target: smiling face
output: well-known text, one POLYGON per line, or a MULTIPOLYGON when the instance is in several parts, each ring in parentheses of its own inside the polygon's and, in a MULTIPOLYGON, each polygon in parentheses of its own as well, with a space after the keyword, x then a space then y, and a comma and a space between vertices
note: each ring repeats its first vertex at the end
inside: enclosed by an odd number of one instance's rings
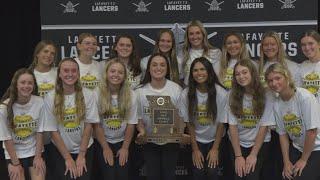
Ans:
POLYGON ((241 48, 241 43, 240 39, 237 36, 233 35, 229 35, 231 36, 227 37, 225 44, 226 49, 231 58, 238 58, 240 54, 241 48))
POLYGON ((80 53, 80 55, 91 57, 95 55, 97 51, 97 40, 93 37, 85 37, 81 42, 77 43, 77 48, 79 49, 80 53))
POLYGON ((286 90, 289 86, 288 82, 285 76, 280 73, 276 72, 270 72, 267 77, 267 83, 270 89, 276 92, 281 94, 284 90, 286 90))
POLYGON ((152 58, 150 64, 150 71, 151 79, 156 80, 160 80, 165 79, 165 77, 167 73, 167 63, 165 59, 163 57, 159 56, 156 56, 152 58))
POLYGON ((37 55, 36 53, 37 63, 37 64, 41 66, 45 66, 47 67, 51 66, 54 60, 54 59, 56 52, 55 47, 54 47, 51 45, 47 45, 39 51, 37 55))
POLYGON ((114 63, 108 67, 106 74, 107 72, 107 83, 112 86, 115 86, 120 87, 120 85, 124 82, 125 74, 125 69, 122 64, 118 63, 114 63))
POLYGON ((272 37, 267 37, 263 39, 262 44, 262 48, 263 52, 268 59, 269 60, 277 60, 278 52, 279 54, 279 49, 276 39, 272 37))
POLYGON ((188 30, 188 40, 191 45, 192 48, 195 49, 202 49, 203 45, 203 41, 204 37, 202 32, 201 31, 200 27, 196 26, 190 26, 188 30))
POLYGON ((301 39, 301 48, 303 53, 306 57, 312 61, 313 60, 320 60, 317 58, 320 58, 320 42, 318 43, 313 37, 309 36, 306 36, 301 39))
POLYGON ((203 84, 207 82, 208 78, 208 73, 205 67, 201 62, 196 62, 192 70, 192 75, 195 81, 199 84, 203 84))
POLYGON ((173 44, 173 40, 171 36, 168 32, 165 32, 161 34, 158 45, 159 47, 160 52, 163 53, 168 53, 172 48, 173 44))
POLYGON ((119 58, 129 58, 133 51, 133 45, 130 39, 125 37, 121 37, 117 43, 114 49, 116 51, 119 58))
POLYGON ((250 83, 251 83, 252 79, 251 73, 248 67, 239 65, 238 64, 235 68, 235 74, 236 82, 241 86, 247 88, 245 87, 249 87, 250 83))
POLYGON ((34 80, 32 75, 27 73, 23 73, 25 74, 21 74, 17 80, 17 86, 18 98, 26 98, 30 97, 33 91, 35 84, 34 80))
POLYGON ((69 61, 65 61, 60 64, 59 78, 61 79, 64 86, 74 86, 77 81, 79 78, 79 71, 78 66, 75 62, 69 61))

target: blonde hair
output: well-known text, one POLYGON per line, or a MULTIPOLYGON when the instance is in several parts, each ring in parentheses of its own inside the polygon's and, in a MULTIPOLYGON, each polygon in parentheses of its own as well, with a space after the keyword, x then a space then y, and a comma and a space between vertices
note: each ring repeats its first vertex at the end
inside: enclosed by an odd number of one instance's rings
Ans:
POLYGON ((293 89, 296 89, 294 82, 291 75, 290 71, 282 65, 278 63, 275 63, 268 67, 268 68, 265 73, 265 78, 267 82, 267 78, 270 73, 278 73, 284 76, 289 83, 289 87, 293 89))
POLYGON ((209 54, 209 50, 212 49, 216 49, 211 45, 210 44, 208 40, 208 36, 206 31, 202 23, 198 20, 193 20, 189 22, 186 28, 186 31, 184 37, 183 51, 184 57, 184 64, 190 57, 189 51, 191 48, 191 44, 190 44, 188 35, 189 33, 189 28, 194 26, 199 27, 200 30, 203 36, 203 38, 202 47, 204 51, 202 56, 208 56, 209 54))
POLYGON ((274 40, 276 41, 278 47, 277 60, 278 62, 286 68, 288 68, 286 61, 287 58, 288 60, 288 57, 285 51, 283 46, 282 41, 277 33, 273 31, 268 31, 264 33, 262 37, 260 49, 259 67, 259 71, 260 75, 263 75, 263 69, 266 62, 267 58, 263 52, 263 42, 266 38, 270 37, 275 39, 274 40))
MULTIPOLYGON (((64 123, 65 109, 64 100, 65 102, 64 95, 63 82, 59 76, 61 69, 62 64, 67 61, 75 63, 77 65, 78 73, 80 73, 79 70, 79 66, 77 62, 72 58, 65 58, 60 61, 58 67, 57 73, 57 77, 55 89, 54 106, 54 114, 56 118, 59 123, 64 123)), ((86 109, 84 97, 82 90, 81 84, 79 78, 74 85, 75 87, 75 100, 76 112, 77 116, 76 121, 78 123, 83 120, 85 119, 85 111, 86 109)))
POLYGON ((130 86, 127 80, 127 70, 125 64, 121 62, 118 58, 114 58, 114 59, 108 61, 104 70, 103 75, 103 80, 100 86, 100 103, 99 114, 107 116, 111 115, 112 106, 111 87, 108 81, 107 73, 110 67, 114 64, 121 64, 124 70, 124 80, 121 84, 120 88, 117 95, 118 95, 118 102, 119 116, 123 119, 127 119, 130 111, 129 112, 132 103, 131 100, 131 93, 130 86))
POLYGON ((224 36, 222 50, 222 54, 220 62, 220 67, 219 78, 221 82, 225 77, 226 73, 226 69, 228 68, 228 64, 230 59, 231 58, 229 53, 227 51, 226 43, 228 38, 231 36, 234 36, 238 38, 240 42, 241 46, 240 52, 238 56, 237 60, 244 59, 250 59, 249 54, 246 47, 246 42, 242 35, 236 32, 229 32, 224 36))

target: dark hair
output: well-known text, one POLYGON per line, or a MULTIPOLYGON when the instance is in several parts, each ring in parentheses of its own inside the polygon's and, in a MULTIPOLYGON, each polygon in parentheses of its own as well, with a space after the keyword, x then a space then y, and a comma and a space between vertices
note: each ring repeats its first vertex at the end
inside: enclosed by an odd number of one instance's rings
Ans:
POLYGON ((135 39, 130 35, 126 34, 122 34, 117 36, 114 43, 112 47, 110 58, 111 59, 118 57, 118 53, 117 53, 116 49, 115 49, 118 43, 121 38, 126 38, 130 40, 132 45, 132 52, 129 57, 128 66, 129 70, 133 72, 133 76, 135 77, 142 73, 140 66, 140 59, 138 55, 137 44, 136 46, 135 39))
POLYGON ((156 53, 152 55, 151 55, 149 59, 148 58, 148 62, 146 72, 144 78, 141 82, 139 86, 137 87, 142 87, 146 84, 150 82, 151 82, 151 77, 150 70, 151 62, 154 57, 159 56, 165 59, 167 66, 167 73, 165 77, 166 79, 170 79, 170 69, 169 62, 167 58, 167 57, 160 53, 156 53))
POLYGON ((217 84, 222 87, 223 87, 219 81, 217 76, 214 71, 211 63, 204 57, 195 58, 190 67, 189 83, 188 98, 188 110, 189 120, 194 119, 195 104, 199 103, 198 102, 196 94, 196 89, 198 85, 198 84, 195 80, 192 72, 194 67, 197 62, 201 63, 205 68, 207 72, 208 76, 208 78, 206 82, 206 89, 208 93, 207 104, 206 103, 207 109, 207 115, 208 117, 212 117, 212 121, 214 122, 216 118, 217 112, 217 106, 216 101, 217 91, 215 85, 216 84, 217 84))

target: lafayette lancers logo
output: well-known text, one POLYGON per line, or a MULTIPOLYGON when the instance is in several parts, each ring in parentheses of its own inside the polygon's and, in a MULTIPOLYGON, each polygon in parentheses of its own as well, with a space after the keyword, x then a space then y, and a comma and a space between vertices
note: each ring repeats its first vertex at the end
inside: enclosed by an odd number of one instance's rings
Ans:
POLYGON ((293 9, 296 7, 292 4, 297 0, 278 0, 282 3, 284 4, 281 6, 281 9, 293 9))
POLYGON ((208 11, 221 11, 221 8, 219 7, 223 2, 224 4, 224 1, 220 2, 219 2, 216 0, 212 0, 211 3, 207 2, 205 2, 208 6, 209 4, 209 8, 208 11))
POLYGON ((74 4, 70 1, 68 1, 66 5, 65 3, 65 5, 61 3, 59 4, 65 8, 63 12, 64 13, 77 13, 77 10, 74 8, 80 4, 81 3, 74 4))
POLYGON ((149 12, 148 8, 147 10, 147 5, 148 7, 151 3, 151 2, 146 4, 143 0, 141 0, 138 4, 134 3, 131 3, 137 7, 138 8, 134 11, 137 12, 149 12))
POLYGON ((165 5, 164 6, 164 11, 190 11, 191 9, 191 7, 190 2, 186 1, 167 1, 165 5))
POLYGON ((92 5, 92 12, 117 12, 119 8, 116 2, 94 2, 94 5, 92 5))
POLYGON ((237 9, 263 9, 264 7, 264 5, 263 0, 239 0, 239 3, 237 3, 237 9))

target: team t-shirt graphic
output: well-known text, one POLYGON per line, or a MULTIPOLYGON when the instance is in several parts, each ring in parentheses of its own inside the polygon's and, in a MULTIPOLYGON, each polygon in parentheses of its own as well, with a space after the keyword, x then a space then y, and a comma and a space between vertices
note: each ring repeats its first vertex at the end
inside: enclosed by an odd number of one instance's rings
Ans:
POLYGON ((80 131, 81 128, 80 125, 79 121, 77 121, 77 112, 75 107, 67 107, 66 109, 65 107, 65 112, 63 125, 67 133, 71 133, 80 131))
POLYGON ((284 124, 286 131, 290 134, 295 137, 300 137, 302 134, 302 122, 301 118, 300 118, 296 115, 292 113, 288 112, 283 117, 284 124))
POLYGON ((199 124, 199 125, 203 126, 207 126, 210 125, 211 122, 208 116, 206 105, 199 104, 197 107, 195 114, 198 122, 199 124))
POLYGON ((315 72, 310 72, 312 73, 306 74, 303 78, 303 87, 307 89, 310 92, 315 95, 317 95, 318 91, 319 91, 320 83, 320 78, 319 74, 315 72))
POLYGON ((228 67, 226 70, 225 79, 224 77, 223 83, 224 87, 228 88, 226 89, 231 89, 233 76, 233 69, 232 67, 228 67))
POLYGON ((97 77, 89 72, 87 72, 84 76, 80 76, 82 77, 80 78, 82 86, 89 89, 96 89, 94 88, 98 87, 99 83, 99 81, 97 77))
POLYGON ((107 128, 111 130, 119 130, 121 128, 122 120, 119 115, 119 111, 118 107, 112 107, 111 111, 111 115, 107 116, 104 117, 104 122, 107 128))
POLYGON ((260 118, 262 117, 255 115, 254 116, 252 109, 248 108, 243 108, 243 115, 239 117, 239 121, 240 121, 239 125, 243 128, 245 129, 249 129, 256 128, 260 118))
POLYGON ((26 139, 34 134, 37 127, 37 123, 30 115, 26 114, 19 114, 21 115, 16 115, 14 118, 14 129, 15 139, 19 141, 22 141, 26 139))
POLYGON ((38 88, 38 92, 41 97, 45 97, 43 96, 45 95, 50 91, 54 89, 54 84, 47 81, 43 81, 39 83, 38 88))

